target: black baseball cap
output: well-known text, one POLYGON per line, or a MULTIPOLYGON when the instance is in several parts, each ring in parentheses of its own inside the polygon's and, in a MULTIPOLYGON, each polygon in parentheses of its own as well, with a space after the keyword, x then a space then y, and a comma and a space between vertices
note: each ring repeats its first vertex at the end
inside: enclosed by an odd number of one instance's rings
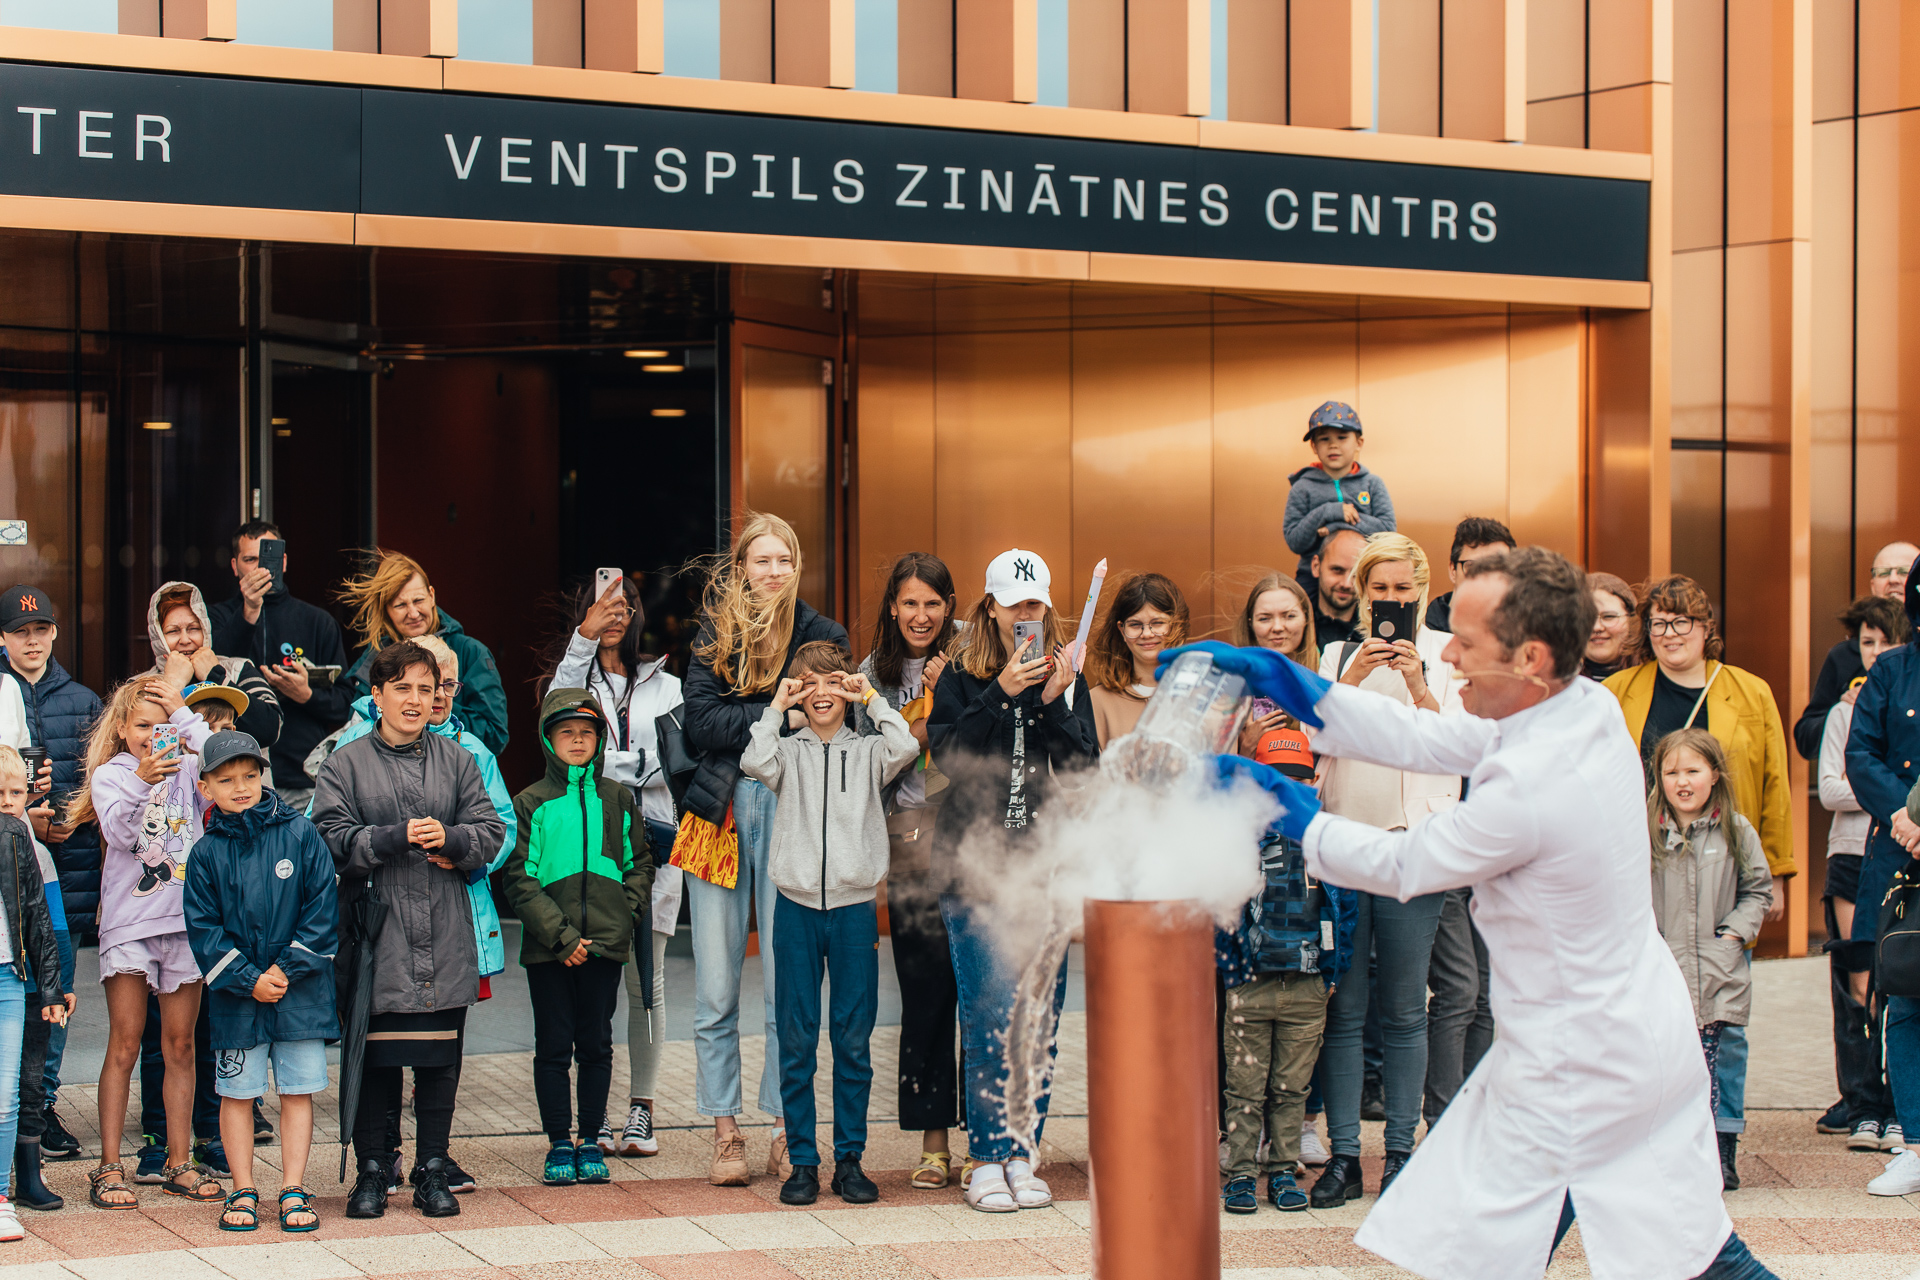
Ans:
POLYGON ((53 602, 42 590, 27 584, 18 584, 7 589, 0 601, 0 632, 13 631, 32 621, 42 621, 52 624, 57 622, 53 602))
POLYGON ((203 775, 235 759, 252 758, 259 761, 263 767, 267 764, 267 755, 252 735, 238 730, 223 730, 210 736, 203 746, 200 758, 200 768, 203 775))
POLYGON ((542 736, 549 736, 554 728, 561 723, 576 720, 590 722, 604 735, 607 722, 600 708, 590 700, 558 708, 542 722, 542 736))

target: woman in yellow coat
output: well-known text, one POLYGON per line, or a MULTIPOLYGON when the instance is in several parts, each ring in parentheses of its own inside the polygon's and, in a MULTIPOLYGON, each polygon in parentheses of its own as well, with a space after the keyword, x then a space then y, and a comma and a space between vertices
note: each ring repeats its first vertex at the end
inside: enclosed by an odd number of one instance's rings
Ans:
MULTIPOLYGON (((1769 868, 1777 881, 1795 874, 1786 738, 1772 690, 1762 678, 1719 661, 1723 649, 1706 592, 1690 578, 1673 576, 1651 583, 1637 609, 1642 649, 1652 659, 1612 675, 1603 684, 1619 700, 1627 725, 1647 763, 1659 738, 1688 724, 1706 728, 1726 749, 1735 805, 1758 832, 1769 868)), ((1747 1046, 1743 1028, 1728 1028, 1735 1034, 1723 1036, 1715 1073, 1720 1091, 1716 1121, 1726 1188, 1738 1188, 1737 1137, 1743 1130, 1747 1046)), ((1778 920, 1785 914, 1785 893, 1776 890, 1767 919, 1778 920)))

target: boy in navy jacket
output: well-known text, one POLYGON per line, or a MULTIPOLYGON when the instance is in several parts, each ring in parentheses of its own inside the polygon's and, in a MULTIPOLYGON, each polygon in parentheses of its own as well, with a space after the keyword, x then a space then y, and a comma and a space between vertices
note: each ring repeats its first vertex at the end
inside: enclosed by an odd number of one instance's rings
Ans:
POLYGON ((281 1101, 284 1182, 278 1205, 282 1231, 312 1231, 319 1223, 302 1183, 312 1139, 312 1097, 328 1084, 324 1040, 339 1037, 333 966, 339 912, 333 858, 314 826, 261 784, 268 758, 254 737, 231 729, 210 736, 203 747, 198 788, 213 807, 187 876, 183 906, 189 942, 205 978, 223 1139, 235 1182, 219 1224, 223 1230, 248 1231, 256 1227, 259 1193, 252 1187, 253 1101, 265 1093, 269 1063, 281 1101))

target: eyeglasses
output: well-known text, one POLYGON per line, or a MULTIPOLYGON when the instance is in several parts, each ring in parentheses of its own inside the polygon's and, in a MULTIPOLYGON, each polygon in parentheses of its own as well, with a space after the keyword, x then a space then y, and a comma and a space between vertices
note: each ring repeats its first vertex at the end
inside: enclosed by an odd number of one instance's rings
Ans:
POLYGON ((1145 622, 1137 620, 1129 620, 1121 623, 1121 629, 1127 636, 1135 638, 1166 635, 1171 629, 1171 621, 1165 619, 1151 622, 1145 622))
POLYGON ((1696 619, 1688 616, 1669 619, 1655 619, 1649 622, 1647 627, 1649 634, 1656 637, 1671 633, 1677 637, 1683 637, 1691 633, 1696 619))
POLYGON ((464 686, 463 682, 455 680, 442 680, 438 686, 439 692, 450 698, 458 696, 464 686))
POLYGON ((1624 622, 1628 615, 1623 612, 1604 612, 1597 615, 1597 620, 1601 623, 1611 626, 1624 622))
POLYGON ((1906 578, 1909 573, 1909 568, 1895 567, 1878 567, 1870 569, 1870 579, 1877 581, 1881 581, 1899 578, 1906 578))

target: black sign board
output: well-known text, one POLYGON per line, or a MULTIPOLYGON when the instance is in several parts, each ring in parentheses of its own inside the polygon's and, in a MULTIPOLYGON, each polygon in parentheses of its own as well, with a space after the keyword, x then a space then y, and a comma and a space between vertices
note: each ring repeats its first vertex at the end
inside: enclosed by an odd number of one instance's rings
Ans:
POLYGON ((1649 184, 1639 181, 767 116, 446 93, 366 89, 0 63, 0 193, 143 201, 1444 270, 1617 280, 1645 280, 1649 184))

